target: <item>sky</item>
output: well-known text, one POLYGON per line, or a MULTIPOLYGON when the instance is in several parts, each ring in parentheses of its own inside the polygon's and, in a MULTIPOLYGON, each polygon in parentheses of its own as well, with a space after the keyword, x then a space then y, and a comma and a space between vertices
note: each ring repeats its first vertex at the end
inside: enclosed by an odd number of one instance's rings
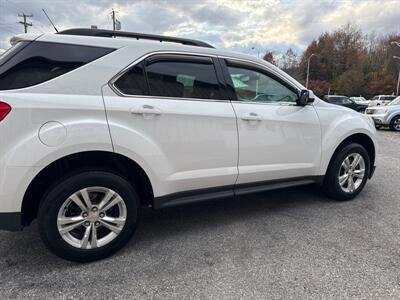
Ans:
POLYGON ((23 25, 19 24, 18 13, 33 14, 29 21, 34 25, 28 28, 29 33, 51 33, 55 31, 47 20, 41 9, 44 8, 52 19, 59 30, 77 27, 89 27, 96 24, 99 28, 112 29, 112 23, 110 13, 113 8, 118 12, 116 17, 122 22, 122 30, 193 38, 203 40, 212 44, 216 47, 254 55, 262 54, 268 51, 283 53, 290 47, 300 54, 312 40, 317 38, 323 32, 333 30, 350 22, 358 26, 366 33, 386 34, 391 33, 400 33, 400 0, 348 0, 344 1, 302 0, 142 0, 119 0, 115 1, 101 0, 0 0, 0 49, 9 48, 9 37, 23 32, 23 25))

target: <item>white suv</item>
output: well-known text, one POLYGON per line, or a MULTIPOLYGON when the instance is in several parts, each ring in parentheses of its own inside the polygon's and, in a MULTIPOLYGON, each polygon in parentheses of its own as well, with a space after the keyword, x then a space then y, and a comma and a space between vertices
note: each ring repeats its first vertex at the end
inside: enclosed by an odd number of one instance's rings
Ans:
POLYGON ((121 248, 135 232, 141 205, 158 209, 175 205, 225 197, 236 197, 277 188, 320 182, 328 195, 339 200, 350 200, 360 192, 374 171, 376 151, 375 128, 371 119, 352 110, 327 103, 317 98, 291 77, 269 63, 250 56, 217 50, 200 41, 149 35, 101 30, 74 29, 51 35, 23 35, 12 38, 13 47, 0 57, 0 229, 19 230, 37 219, 41 237, 50 250, 64 258, 77 261, 89 261, 106 257, 121 248))

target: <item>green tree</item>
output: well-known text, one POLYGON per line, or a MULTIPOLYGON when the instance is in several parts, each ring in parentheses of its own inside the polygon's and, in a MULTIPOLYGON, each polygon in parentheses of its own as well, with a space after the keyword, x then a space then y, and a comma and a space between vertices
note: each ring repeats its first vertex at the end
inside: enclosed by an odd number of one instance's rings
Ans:
POLYGON ((348 70, 339 76, 334 83, 333 87, 337 94, 340 94, 348 96, 355 96, 364 95, 366 90, 366 86, 363 73, 361 71, 353 70, 348 70))

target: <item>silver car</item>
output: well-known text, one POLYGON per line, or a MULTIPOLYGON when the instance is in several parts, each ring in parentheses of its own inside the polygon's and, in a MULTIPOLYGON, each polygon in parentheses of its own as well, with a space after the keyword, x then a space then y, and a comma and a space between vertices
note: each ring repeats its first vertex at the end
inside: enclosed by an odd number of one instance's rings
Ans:
POLYGON ((389 126, 393 130, 400 131, 400 96, 391 102, 386 106, 376 106, 367 108, 365 113, 371 117, 372 117, 377 128, 384 126, 389 126))

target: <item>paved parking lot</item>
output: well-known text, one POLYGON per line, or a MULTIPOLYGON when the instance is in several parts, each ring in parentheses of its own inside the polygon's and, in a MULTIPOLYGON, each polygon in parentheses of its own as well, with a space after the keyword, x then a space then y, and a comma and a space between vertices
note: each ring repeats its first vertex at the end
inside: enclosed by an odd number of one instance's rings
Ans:
POLYGON ((89 264, 78 264, 64 261, 55 257, 46 250, 40 240, 35 225, 18 233, 0 232, 0 298, 93 298, 137 298, 181 298, 262 298, 266 299, 343 298, 362 298, 377 299, 400 298, 400 134, 388 131, 379 131, 380 151, 376 174, 359 197, 355 201, 339 203, 329 200, 309 187, 296 188, 270 192, 244 201, 227 200, 166 210, 159 212, 146 211, 136 237, 117 255, 106 260, 89 264))

